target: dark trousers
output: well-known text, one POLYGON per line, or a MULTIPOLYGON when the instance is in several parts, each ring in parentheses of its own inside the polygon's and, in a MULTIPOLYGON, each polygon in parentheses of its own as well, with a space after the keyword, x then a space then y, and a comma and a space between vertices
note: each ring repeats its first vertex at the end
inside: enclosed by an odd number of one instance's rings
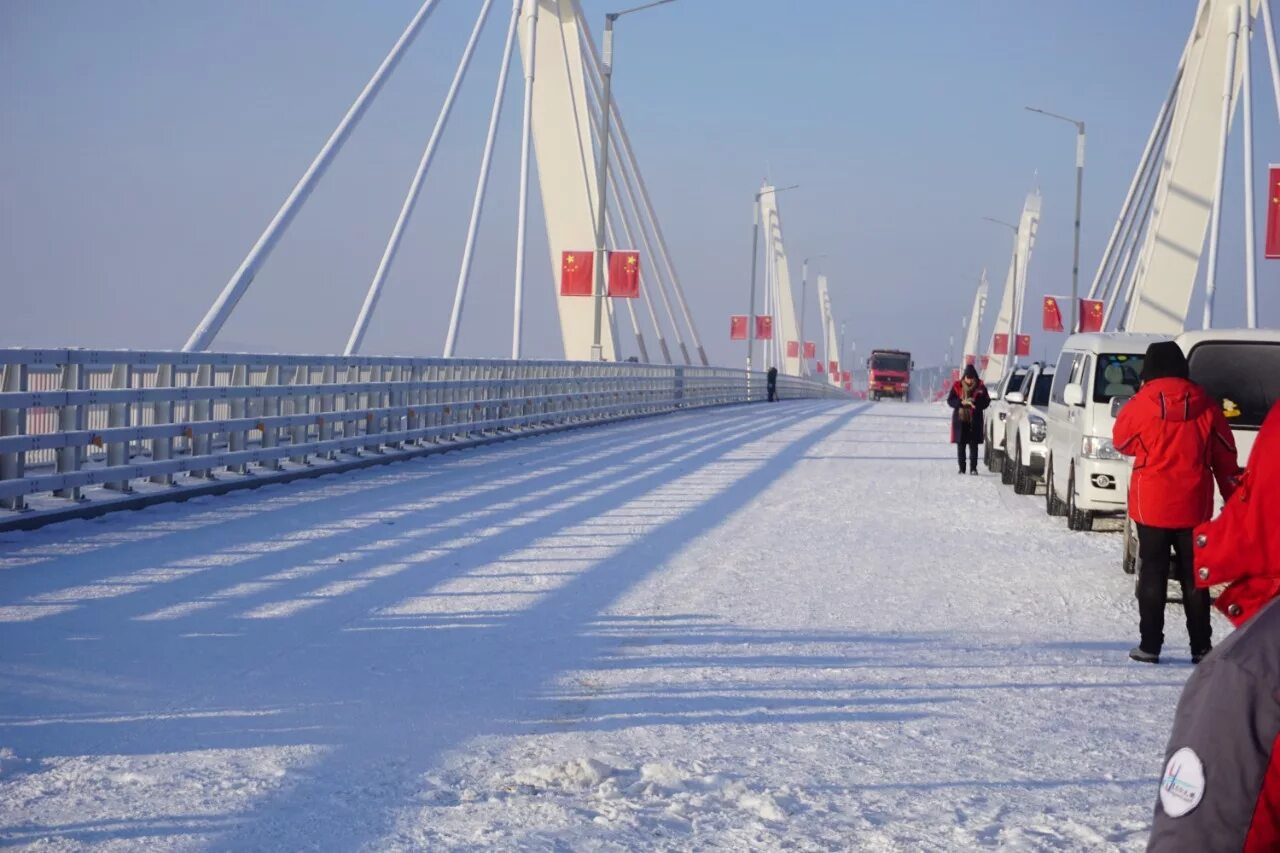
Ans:
POLYGON ((1192 655, 1207 652, 1211 647, 1210 602, 1208 590, 1196 588, 1193 576, 1192 530, 1156 528, 1138 524, 1138 555, 1140 561, 1137 588, 1140 622, 1141 648, 1145 651, 1158 654, 1162 646, 1168 581, 1172 575, 1181 586, 1186 623, 1192 655))
POLYGON ((977 467, 978 450, 981 434, 972 422, 968 423, 960 422, 958 426, 957 440, 956 444, 959 467, 962 472, 966 469, 966 448, 968 453, 969 465, 969 470, 976 471, 977 467))

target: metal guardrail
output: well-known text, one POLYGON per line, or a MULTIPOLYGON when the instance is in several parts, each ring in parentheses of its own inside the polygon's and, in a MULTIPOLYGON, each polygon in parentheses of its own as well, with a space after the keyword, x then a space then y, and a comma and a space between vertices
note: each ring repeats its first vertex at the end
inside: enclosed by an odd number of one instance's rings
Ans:
MULTIPOLYGON (((185 487, 217 478, 221 472, 257 475, 244 485, 266 483, 299 466, 321 468, 369 454, 411 455, 457 444, 695 408, 763 400, 766 394, 765 374, 720 368, 594 362, 204 353, 149 351, 0 349, 0 521, 26 509, 31 496, 51 496, 73 503, 85 500, 85 487, 101 486, 109 492, 128 495, 143 483, 185 487)), ((844 391, 825 383, 779 375, 780 398, 846 398, 844 391)), ((184 489, 170 489, 168 499, 182 499, 184 489)))

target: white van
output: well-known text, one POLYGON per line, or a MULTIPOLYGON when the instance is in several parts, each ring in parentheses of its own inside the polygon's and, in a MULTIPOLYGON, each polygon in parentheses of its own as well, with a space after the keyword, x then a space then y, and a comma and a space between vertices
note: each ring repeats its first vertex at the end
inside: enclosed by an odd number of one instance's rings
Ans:
MULTIPOLYGON (((1210 330, 1183 332, 1175 340, 1187 356, 1190 379, 1200 385, 1221 404, 1236 442, 1240 464, 1245 467, 1261 423, 1280 396, 1280 330, 1210 330)), ((1132 574, 1136 569, 1136 530, 1126 518, 1123 569, 1132 574)))
POLYGON ((1115 450, 1111 439, 1114 422, 1111 403, 1114 398, 1132 396, 1138 390, 1146 348, 1153 342, 1169 339, 1164 335, 1132 333, 1089 333, 1071 335, 1066 341, 1055 371, 1047 413, 1047 450, 1045 466, 1046 510, 1050 515, 1066 516, 1070 530, 1091 531, 1096 515, 1119 515, 1125 512, 1130 462, 1115 450))

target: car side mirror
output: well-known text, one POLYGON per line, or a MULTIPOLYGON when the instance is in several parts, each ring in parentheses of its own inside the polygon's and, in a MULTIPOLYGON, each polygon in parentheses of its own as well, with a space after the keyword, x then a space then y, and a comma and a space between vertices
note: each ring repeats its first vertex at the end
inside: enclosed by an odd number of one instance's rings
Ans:
POLYGON ((1085 401, 1083 387, 1077 383, 1069 383, 1064 390, 1064 402, 1069 406, 1077 407, 1083 406, 1085 401))
POLYGON ((1131 394, 1122 396, 1113 397, 1111 401, 1111 415, 1114 419, 1125 404, 1127 404, 1132 398, 1131 394))
POLYGON ((1006 394, 1006 399, 1009 403, 1018 404, 1025 404, 1025 396, 1019 391, 1012 391, 1006 394))

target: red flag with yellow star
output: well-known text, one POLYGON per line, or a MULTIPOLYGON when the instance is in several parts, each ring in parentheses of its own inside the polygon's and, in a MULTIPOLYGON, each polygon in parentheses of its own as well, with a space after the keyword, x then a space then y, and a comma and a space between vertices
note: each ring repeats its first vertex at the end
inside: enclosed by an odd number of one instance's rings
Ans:
POLYGON ((1031 349, 1031 335, 1017 335, 1015 343, 1015 356, 1029 356, 1031 349))
POLYGON ((1266 259, 1280 259, 1280 166, 1272 165, 1269 170, 1265 254, 1266 259))
POLYGON ((816 358, 816 343, 812 341, 806 341, 804 344, 804 359, 812 359, 816 358))
POLYGON ((1009 351, 1009 337, 1007 333, 997 333, 993 335, 992 353, 996 355, 1007 355, 1009 351))
POLYGON ((608 296, 618 298, 639 298, 640 276, 639 253, 633 250, 618 250, 609 252, 608 283, 608 296))
POLYGON ((773 340, 773 317, 770 315, 757 315, 755 319, 756 326, 755 333, 755 339, 760 340, 773 340))
POLYGON ((593 251, 562 251, 561 287, 560 294, 564 296, 593 296, 593 251))
POLYGON ((786 348, 786 356, 789 358, 799 358, 800 345, 800 341, 788 340, 786 348))
POLYGON ((1102 330, 1105 316, 1105 308, 1103 300, 1082 299, 1080 301, 1080 332, 1098 332, 1102 330))
POLYGON ((731 340, 746 340, 748 335, 748 319, 747 315, 731 315, 731 323, 730 336, 731 340))
POLYGON ((1059 332, 1064 332, 1062 316, 1057 297, 1051 296, 1045 296, 1043 300, 1042 317, 1042 327, 1044 331, 1059 332))

